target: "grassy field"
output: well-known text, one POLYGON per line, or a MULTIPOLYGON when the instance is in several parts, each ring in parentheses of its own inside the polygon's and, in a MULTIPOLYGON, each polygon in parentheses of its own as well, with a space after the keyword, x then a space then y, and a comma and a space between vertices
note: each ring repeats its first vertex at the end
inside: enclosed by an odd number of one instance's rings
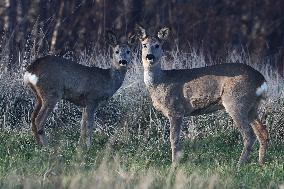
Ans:
POLYGON ((0 148, 0 188, 279 188, 284 186, 284 166, 283 162, 284 158, 284 150, 283 145, 270 145, 267 159, 267 164, 263 167, 258 166, 257 161, 257 148, 255 147, 250 159, 250 163, 238 170, 236 165, 242 146, 237 132, 224 133, 192 141, 187 140, 183 140, 182 144, 183 148, 183 157, 180 165, 176 168, 171 168, 170 155, 170 148, 169 144, 165 144, 156 137, 151 140, 125 138, 115 142, 111 141, 107 135, 96 132, 94 146, 88 151, 78 148, 77 141, 79 136, 79 132, 71 133, 64 137, 64 141, 57 141, 47 148, 39 148, 35 144, 31 134, 5 131, 0 134, 1 145, 0 148))

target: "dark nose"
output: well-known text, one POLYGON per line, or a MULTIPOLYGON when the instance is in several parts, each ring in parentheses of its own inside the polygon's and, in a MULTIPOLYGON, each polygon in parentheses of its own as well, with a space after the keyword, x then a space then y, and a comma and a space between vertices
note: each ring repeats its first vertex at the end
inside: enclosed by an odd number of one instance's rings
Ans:
POLYGON ((154 60, 155 58, 155 56, 151 54, 147 54, 146 57, 146 59, 150 60, 154 60))
POLYGON ((127 61, 125 60, 120 60, 119 63, 121 65, 126 65, 127 63, 127 61))

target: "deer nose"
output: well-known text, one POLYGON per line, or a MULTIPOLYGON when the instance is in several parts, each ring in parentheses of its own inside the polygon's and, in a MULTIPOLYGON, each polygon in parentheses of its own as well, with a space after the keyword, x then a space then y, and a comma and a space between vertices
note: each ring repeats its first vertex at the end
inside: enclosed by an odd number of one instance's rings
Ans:
POLYGON ((125 64, 126 66, 127 62, 126 60, 121 60, 120 59, 119 64, 124 66, 125 64))
POLYGON ((154 60, 155 58, 156 57, 152 54, 147 54, 146 57, 146 59, 150 60, 154 60))

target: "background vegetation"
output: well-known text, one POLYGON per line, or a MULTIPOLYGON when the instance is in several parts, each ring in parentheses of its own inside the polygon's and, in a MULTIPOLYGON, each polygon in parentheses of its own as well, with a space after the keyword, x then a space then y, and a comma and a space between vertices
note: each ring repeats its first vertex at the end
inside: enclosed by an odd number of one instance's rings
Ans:
POLYGON ((0 33, 4 36, 7 34, 14 37, 9 39, 9 56, 13 61, 17 60, 18 54, 21 49, 29 49, 31 44, 27 42, 33 35, 37 43, 42 41, 42 47, 38 52, 55 52, 62 55, 69 51, 74 51, 79 52, 91 49, 96 43, 106 47, 105 40, 102 40, 106 30, 111 28, 116 30, 120 35, 124 36, 133 31, 135 23, 140 23, 147 27, 154 29, 163 26, 167 26, 171 27, 172 36, 171 43, 179 43, 179 48, 186 50, 191 46, 204 49, 202 50, 210 53, 212 58, 216 59, 224 57, 227 48, 239 49, 245 49, 254 54, 256 53, 263 56, 272 55, 278 57, 277 61, 270 60, 281 70, 283 69, 284 19, 282 14, 284 5, 284 1, 278 0, 199 0, 192 1, 186 0, 168 0, 164 1, 154 0, 123 0, 119 1, 107 0, 4 0, 0 1, 0 33))
POLYGON ((182 188, 284 188, 284 149, 283 145, 284 133, 284 121, 283 76, 281 71, 283 39, 283 20, 281 16, 281 1, 183 1, 179 0, 173 1, 80 1, 67 0, 57 1, 28 1, 6 0, 0 2, 1 26, 2 32, 0 57, 0 188, 182 188), (102 36, 107 27, 120 30, 122 37, 127 35, 137 20, 147 26, 171 25, 173 33, 171 41, 165 45, 168 50, 163 60, 163 67, 169 69, 191 68, 224 62, 241 62, 251 65, 265 75, 270 87, 269 98, 261 105, 260 114, 269 131, 271 139, 267 156, 267 163, 263 168, 257 165, 257 144, 255 144, 249 164, 238 170, 236 164, 242 148, 241 136, 226 113, 221 111, 214 114, 184 118, 182 137, 183 154, 181 164, 175 169, 171 168, 170 153, 170 145, 162 139, 163 128, 168 122, 163 116, 154 110, 143 82, 143 76, 138 49, 134 50, 132 63, 122 87, 107 104, 101 106, 96 114, 96 130, 92 149, 88 151, 77 146, 81 113, 77 106, 65 101, 60 102, 49 118, 46 125, 50 146, 42 149, 36 145, 30 130, 30 118, 34 103, 33 95, 23 84, 22 79, 25 67, 34 59, 46 54, 56 54, 68 59, 73 59, 84 65, 110 67, 110 56, 102 36))

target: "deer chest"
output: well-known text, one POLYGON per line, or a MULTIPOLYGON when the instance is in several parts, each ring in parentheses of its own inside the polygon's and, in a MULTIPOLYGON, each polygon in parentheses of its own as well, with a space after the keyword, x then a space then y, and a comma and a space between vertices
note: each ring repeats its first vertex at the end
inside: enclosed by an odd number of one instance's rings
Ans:
POLYGON ((176 91, 169 88, 161 86, 160 87, 154 88, 150 88, 149 90, 154 108, 159 111, 163 113, 166 117, 167 116, 170 114, 177 114, 181 113, 181 115, 184 111, 184 104, 182 99, 179 95, 174 92, 176 91))

